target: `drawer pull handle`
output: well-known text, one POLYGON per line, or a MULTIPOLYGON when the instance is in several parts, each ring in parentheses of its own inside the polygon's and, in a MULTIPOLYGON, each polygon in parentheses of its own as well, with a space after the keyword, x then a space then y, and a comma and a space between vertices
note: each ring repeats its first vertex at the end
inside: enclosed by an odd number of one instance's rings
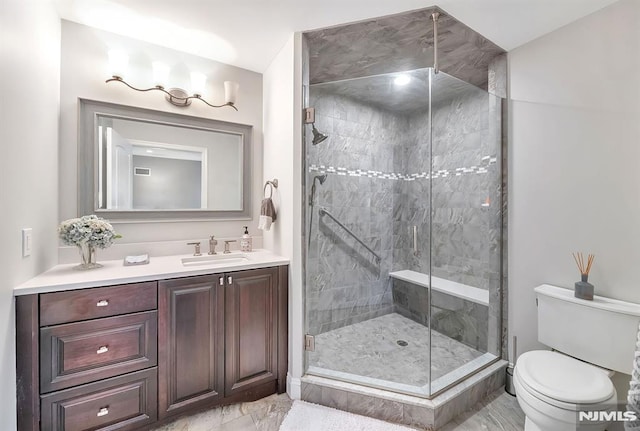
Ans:
POLYGON ((96 304, 97 307, 104 307, 109 305, 109 301, 107 300, 99 300, 96 304))
POLYGON ((229 285, 233 284, 233 280, 231 276, 228 276, 227 281, 229 285))
POLYGON ((101 407, 97 413, 97 417, 101 417, 102 416, 108 415, 109 411, 108 407, 103 407, 102 409, 101 407))
POLYGON ((220 277, 219 280, 219 285, 223 286, 224 284, 224 277, 220 277))
POLYGON ((100 346, 96 352, 98 354, 100 354, 108 352, 108 346, 100 346))

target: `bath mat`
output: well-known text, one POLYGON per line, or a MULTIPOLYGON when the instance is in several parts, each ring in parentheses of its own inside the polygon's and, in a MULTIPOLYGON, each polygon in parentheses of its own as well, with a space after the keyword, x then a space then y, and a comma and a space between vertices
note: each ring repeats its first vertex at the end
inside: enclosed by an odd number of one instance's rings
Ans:
POLYGON ((415 431, 414 429, 399 425, 389 423, 379 420, 334 409, 302 401, 295 400, 290 410, 281 425, 278 431, 415 431))

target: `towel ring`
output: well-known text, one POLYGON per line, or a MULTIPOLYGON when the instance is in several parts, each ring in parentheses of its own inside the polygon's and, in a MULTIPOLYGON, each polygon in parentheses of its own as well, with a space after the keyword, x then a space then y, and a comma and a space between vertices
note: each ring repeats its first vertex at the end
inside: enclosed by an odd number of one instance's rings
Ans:
POLYGON ((273 188, 278 188, 278 181, 279 180, 275 179, 271 181, 266 181, 263 191, 263 197, 266 193, 266 190, 267 186, 270 186, 270 194, 269 198, 272 198, 273 192, 273 188))

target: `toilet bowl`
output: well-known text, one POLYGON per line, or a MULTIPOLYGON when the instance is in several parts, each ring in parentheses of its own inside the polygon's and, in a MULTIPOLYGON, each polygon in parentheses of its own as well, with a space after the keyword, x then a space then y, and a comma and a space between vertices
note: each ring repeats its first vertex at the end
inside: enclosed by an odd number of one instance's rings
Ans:
POLYGON ((617 395, 608 371, 554 351, 530 351, 519 356, 514 372, 514 383, 517 399, 526 416, 525 431, 604 431, 610 422, 578 420, 579 411, 610 411, 616 407, 617 395))

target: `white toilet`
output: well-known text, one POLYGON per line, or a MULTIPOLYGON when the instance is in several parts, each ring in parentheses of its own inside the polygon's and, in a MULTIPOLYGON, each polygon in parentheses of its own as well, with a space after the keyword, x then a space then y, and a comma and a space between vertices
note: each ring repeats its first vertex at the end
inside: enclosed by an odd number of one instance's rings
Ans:
POLYGON ((608 421, 580 421, 577 429, 578 411, 610 411, 617 405, 617 396, 615 388, 610 378, 616 371, 631 375, 640 314, 640 305, 596 296, 592 302, 575 298, 572 290, 546 285, 535 288, 538 307, 538 340, 556 351, 530 351, 519 356, 514 372, 514 383, 517 399, 526 416, 525 431, 567 431, 586 430, 601 431, 606 429, 608 421))

